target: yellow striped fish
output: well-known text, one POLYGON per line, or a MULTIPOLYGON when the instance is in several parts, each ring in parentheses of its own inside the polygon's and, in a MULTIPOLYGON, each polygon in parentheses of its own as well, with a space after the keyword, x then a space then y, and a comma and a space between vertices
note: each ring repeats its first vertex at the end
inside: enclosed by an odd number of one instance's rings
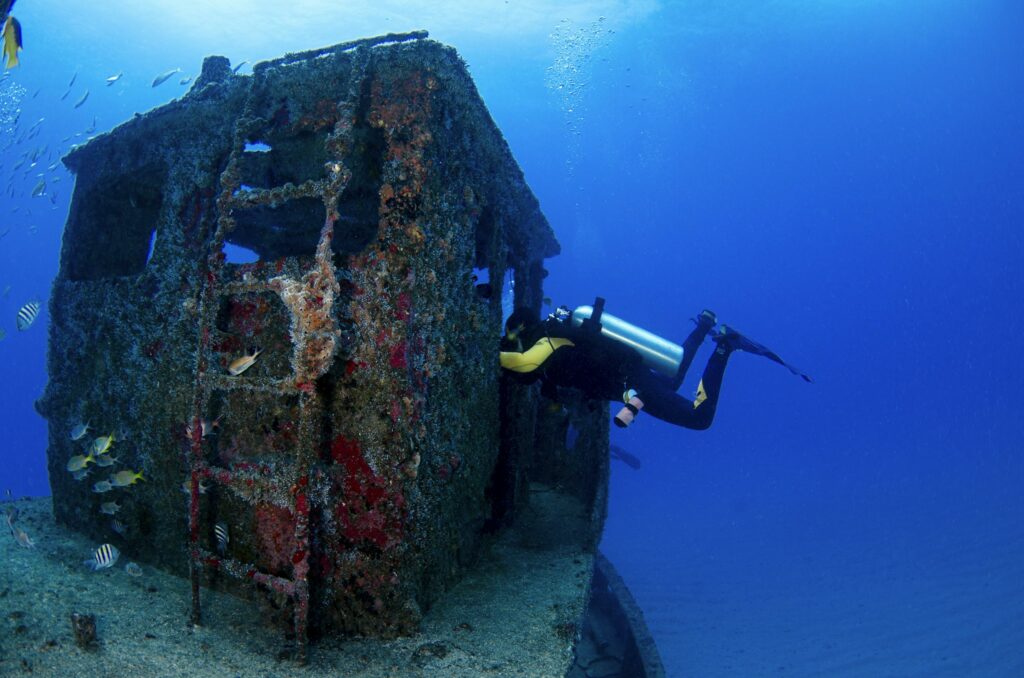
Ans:
POLYGON ((129 469, 128 469, 117 472, 109 477, 109 482, 112 487, 126 487, 132 485, 139 480, 146 480, 141 472, 137 473, 129 469))
POLYGON ((94 571, 111 567, 115 564, 119 557, 120 553, 116 547, 109 543, 105 543, 96 549, 93 558, 83 561, 83 564, 89 567, 94 571))
POLYGON ((1 59, 6 62, 5 69, 9 69, 18 65, 19 61, 18 53, 23 47, 22 29, 17 19, 9 14, 14 4, 14 0, 2 0, 0 4, 0 26, 2 26, 2 54, 1 59))
POLYGON ((85 436, 90 429, 89 422, 79 423, 72 427, 69 433, 70 440, 75 441, 79 440, 85 436))
POLYGON ((244 355, 234 360, 228 365, 227 370, 232 376, 237 376, 244 372, 255 363, 262 350, 257 349, 253 353, 244 355))

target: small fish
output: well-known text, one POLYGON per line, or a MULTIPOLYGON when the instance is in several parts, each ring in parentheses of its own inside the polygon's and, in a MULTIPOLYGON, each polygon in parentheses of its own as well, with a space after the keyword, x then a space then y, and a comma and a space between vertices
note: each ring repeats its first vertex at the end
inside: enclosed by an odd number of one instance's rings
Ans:
POLYGON ((179 80, 179 85, 185 85, 189 84, 192 80, 192 76, 187 76, 179 80))
POLYGON ((30 328, 38 316, 41 306, 38 301, 30 301, 21 307, 17 313, 16 322, 18 331, 24 331, 30 328))
POLYGON ((123 537, 127 534, 128 530, 127 526, 120 520, 115 518, 116 519, 112 520, 110 526, 112 530, 118 534, 123 537))
POLYGON ((91 455, 76 455, 69 459, 66 467, 69 472, 76 472, 85 469, 90 462, 95 462, 94 457, 91 455))
POLYGON ((77 109, 85 103, 89 96, 89 90, 86 90, 80 99, 74 104, 73 108, 77 109))
POLYGON ((107 453, 115 440, 115 435, 113 432, 107 436, 99 436, 94 439, 91 445, 92 454, 99 455, 107 453))
MULTIPOLYGON (((219 416, 216 420, 202 419, 201 422, 201 437, 204 438, 215 433, 213 429, 219 425, 220 420, 219 416)), ((189 439, 192 439, 193 429, 192 423, 186 424, 186 434, 189 439)))
POLYGON ((141 567, 134 562, 128 562, 125 566, 125 571, 129 576, 136 577, 140 577, 143 575, 143 571, 141 567))
POLYGON ((9 506, 6 510, 6 521, 13 537, 17 538, 17 529, 14 524, 18 517, 19 513, 17 508, 13 506, 9 506))
POLYGON ((1 341, 6 338, 6 331, 2 328, 0 328, 0 341, 1 341))
POLYGON ((69 90, 73 86, 76 81, 78 73, 76 71, 69 82, 68 86, 69 90))
POLYGON ((93 486, 93 492, 98 493, 105 493, 111 491, 114 487, 109 480, 103 480, 96 482, 93 486))
POLYGON ((242 67, 246 64, 249 63, 245 60, 241 62, 236 66, 232 69, 233 74, 237 74, 242 67))
POLYGON ((17 527, 12 527, 12 534, 19 546, 26 548, 33 548, 36 546, 27 533, 23 530, 17 527))
POLYGON ((108 77, 106 81, 107 86, 110 86, 117 82, 123 75, 123 71, 115 75, 108 77))
POLYGON ((100 512, 104 514, 110 515, 114 515, 122 508, 116 501, 107 502, 101 503, 100 508, 100 512))
POLYGON ((44 194, 46 189, 46 181, 41 179, 36 185, 33 189, 31 195, 33 197, 38 197, 44 194))
POLYGON ((18 52, 23 48, 22 30, 19 21, 8 13, 14 2, 5 0, 0 5, 0 22, 2 22, 2 59, 6 62, 5 71, 19 65, 19 60, 18 52))
POLYGON ((96 549, 93 558, 83 561, 83 564, 89 567, 94 571, 111 567, 115 564, 119 557, 120 553, 116 547, 106 542, 96 549))
POLYGON ((96 457, 95 461, 98 467, 108 467, 112 466, 119 461, 119 459, 108 454, 104 454, 96 457))
POLYGON ((86 478, 89 474, 90 470, 86 468, 78 470, 72 473, 74 480, 80 481, 86 478))
MULTIPOLYGON (((206 494, 209 488, 209 484, 206 483, 205 478, 199 481, 198 491, 200 495, 206 494)), ((185 480, 181 486, 182 492, 187 495, 191 495, 192 484, 191 480, 185 480)))
POLYGON ((227 370, 233 377, 241 374, 253 365, 261 351, 257 349, 252 354, 244 355, 234 360, 228 365, 227 370))
POLYGON ((79 423, 72 427, 69 436, 71 440, 76 441, 84 437, 90 428, 89 423, 79 423))
POLYGON ((638 458, 617 445, 609 444, 610 458, 622 461, 635 470, 639 470, 641 466, 641 462, 638 458))
POLYGON ((230 540, 228 528, 225 522, 217 522, 214 527, 214 533, 216 538, 218 551, 222 556, 226 551, 227 546, 230 540))
POLYGON ((159 75, 154 79, 152 83, 152 87, 156 87, 163 83, 175 74, 180 72, 181 70, 179 67, 174 69, 166 72, 159 75))
POLYGON ((133 485, 139 480, 146 480, 141 472, 137 473, 129 469, 127 470, 123 470, 110 476, 109 481, 113 487, 125 487, 133 485))

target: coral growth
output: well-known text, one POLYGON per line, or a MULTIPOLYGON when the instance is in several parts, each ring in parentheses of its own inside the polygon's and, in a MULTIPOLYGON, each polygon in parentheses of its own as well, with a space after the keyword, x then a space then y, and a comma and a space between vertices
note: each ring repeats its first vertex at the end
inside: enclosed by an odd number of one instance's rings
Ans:
POLYGON ((387 550, 402 542, 405 501, 405 497, 390 481, 374 472, 366 460, 357 441, 343 436, 337 436, 331 444, 331 455, 333 460, 345 470, 339 479, 341 483, 340 499, 335 508, 335 514, 344 537, 355 546, 373 545, 382 550, 387 550))

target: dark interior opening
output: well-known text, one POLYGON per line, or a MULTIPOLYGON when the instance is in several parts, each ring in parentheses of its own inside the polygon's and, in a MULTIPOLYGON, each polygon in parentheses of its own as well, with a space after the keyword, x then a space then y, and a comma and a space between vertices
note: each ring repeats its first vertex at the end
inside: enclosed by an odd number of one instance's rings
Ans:
POLYGON ((272 260, 280 257, 310 255, 314 253, 325 218, 325 210, 322 200, 315 198, 301 198, 271 206, 262 206, 251 209, 236 210, 234 214, 237 225, 225 241, 230 244, 252 251, 261 259, 272 260))
POLYGON ((143 272, 151 255, 151 246, 155 246, 154 234, 159 220, 167 171, 163 165, 150 165, 123 176, 96 182, 81 200, 75 221, 68 227, 68 241, 64 249, 64 263, 66 276, 71 280, 78 281, 137 275, 143 272))
MULTIPOLYGON (((336 255, 343 256, 361 251, 376 238, 383 162, 386 151, 386 142, 382 131, 367 124, 364 115, 359 114, 348 145, 349 155, 343 160, 351 175, 338 199, 339 220, 336 224, 332 246, 336 255)), ((332 160, 328 150, 328 134, 324 131, 303 131, 297 134, 270 127, 250 139, 242 156, 241 177, 244 190, 270 189, 289 183, 299 185, 307 181, 327 178, 327 162, 332 160)), ((236 225, 226 242, 253 251, 260 259, 269 260, 291 256, 313 256, 326 215, 322 200, 315 198, 302 198, 274 205, 235 211, 236 225)))
POLYGON ((310 180, 321 178, 324 173, 324 165, 328 159, 325 143, 328 135, 324 132, 303 132, 287 135, 274 132, 264 135, 257 139, 250 139, 241 158, 241 183, 256 188, 271 188, 289 183, 298 185, 310 180))

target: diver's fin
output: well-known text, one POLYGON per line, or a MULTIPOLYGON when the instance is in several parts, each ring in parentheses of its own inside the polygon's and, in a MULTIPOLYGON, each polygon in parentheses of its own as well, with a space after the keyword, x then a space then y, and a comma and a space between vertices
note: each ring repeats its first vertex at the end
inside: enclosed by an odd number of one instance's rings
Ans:
POLYGON ((717 317, 715 313, 708 309, 703 309, 698 315, 690 320, 702 329, 706 327, 708 329, 712 328, 717 322, 717 317))
POLYGON ((775 352, 743 335, 732 328, 723 324, 713 337, 713 341, 729 350, 739 350, 765 357, 785 367, 793 374, 800 377, 808 383, 813 383, 813 379, 808 375, 802 372, 786 362, 775 352))

